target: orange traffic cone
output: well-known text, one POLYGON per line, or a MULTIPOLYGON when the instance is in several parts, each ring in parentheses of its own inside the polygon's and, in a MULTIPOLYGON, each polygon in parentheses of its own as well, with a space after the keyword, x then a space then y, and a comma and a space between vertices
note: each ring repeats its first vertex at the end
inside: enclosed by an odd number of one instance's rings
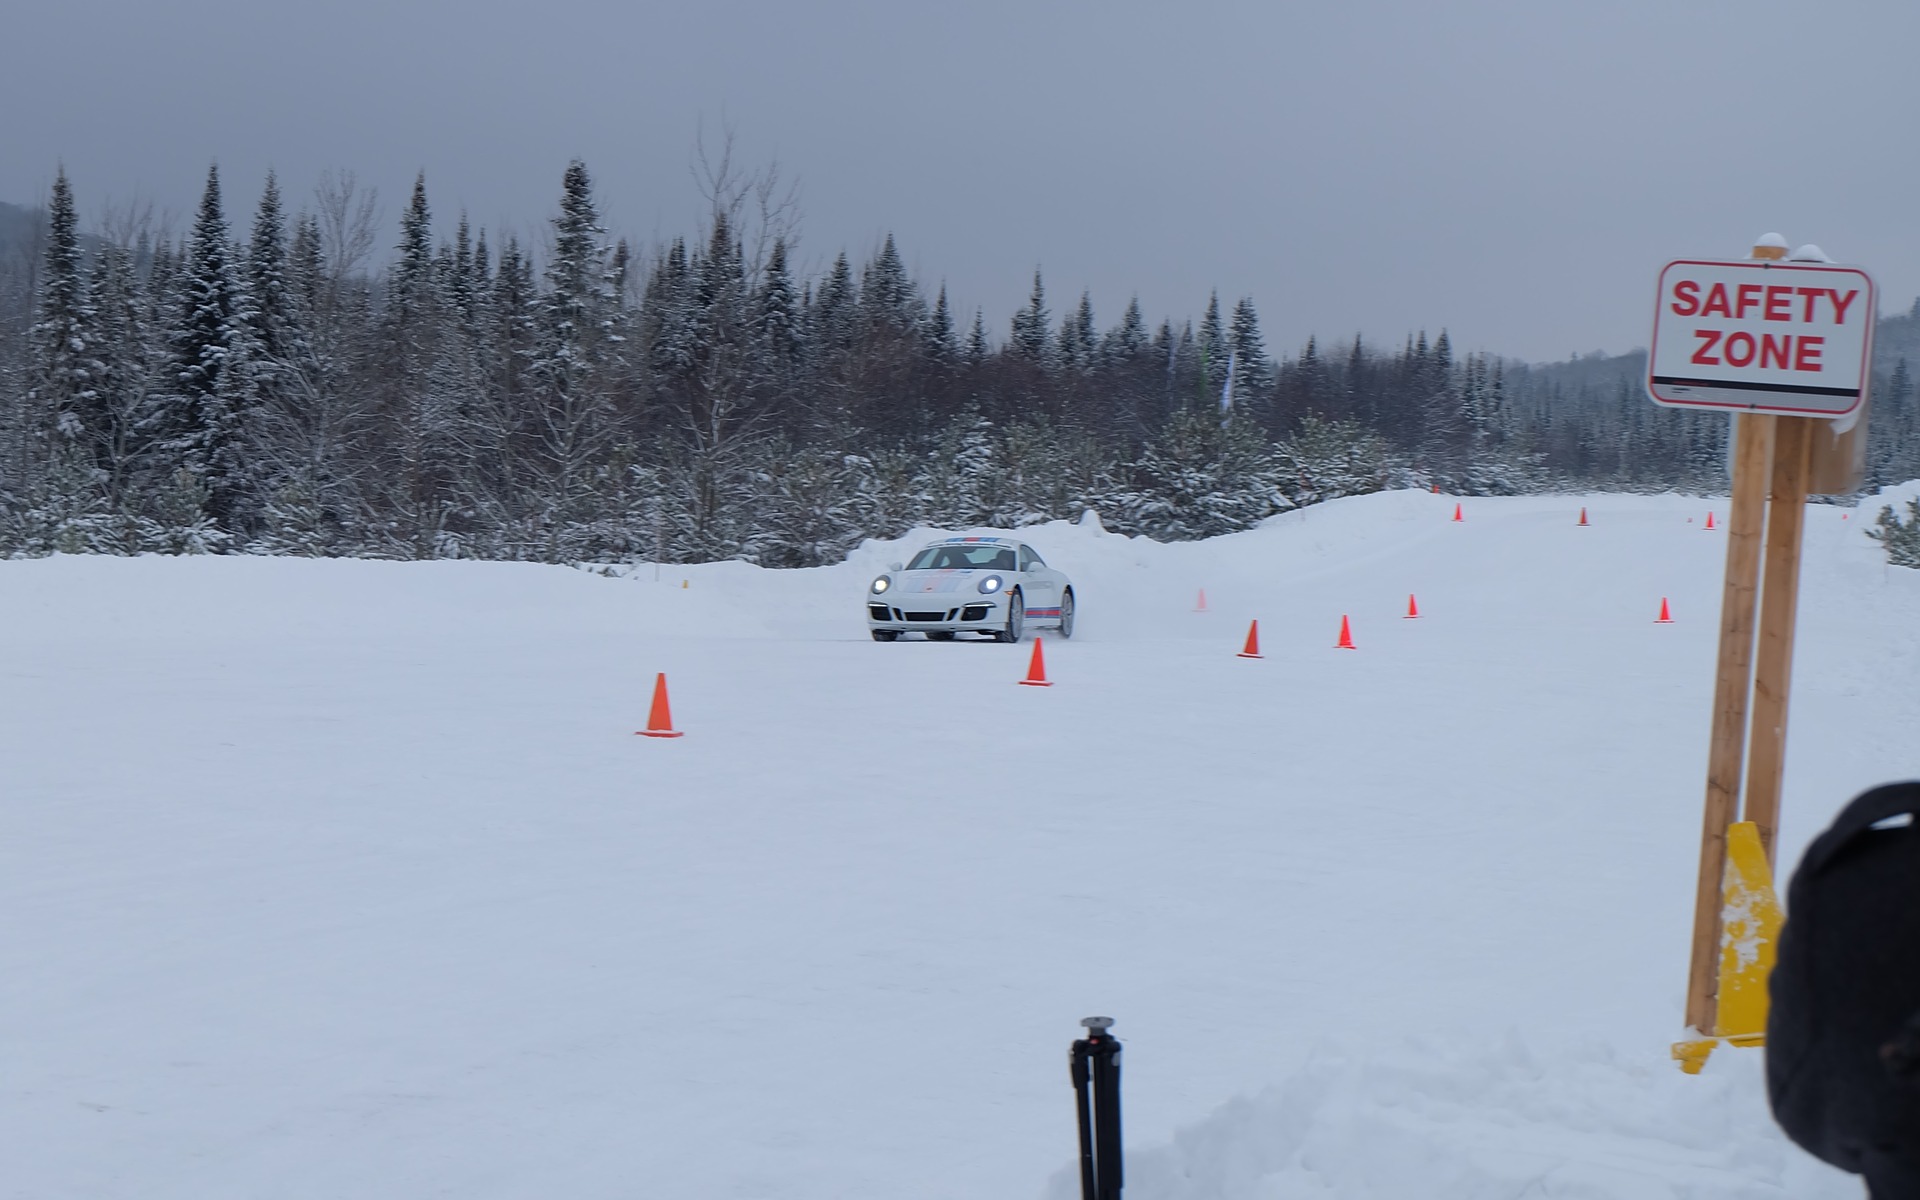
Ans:
POLYGON ((1410 593, 1407 611, 1405 615, 1405 619, 1417 619, 1420 615, 1418 610, 1415 596, 1410 593))
POLYGON ((1705 529, 1710 530, 1715 529, 1715 520, 1713 512, 1710 511, 1705 524, 1705 529))
POLYGON ((1259 651, 1258 640, 1258 624, 1256 619, 1251 622, 1248 634, 1242 651, 1238 653, 1237 657, 1252 659, 1259 659, 1263 657, 1259 651))
POLYGON ((1673 623, 1667 598, 1663 596, 1661 604, 1660 613, 1655 623, 1673 623))
POLYGON ((658 673, 656 680, 647 726, 644 730, 637 731, 637 735, 660 738, 675 738, 683 736, 682 732, 673 729, 668 696, 668 691, 664 673, 658 673))
POLYGON ((1437 483, 1433 484, 1431 489, 1433 494, 1439 494, 1441 489, 1437 483))
POLYGON ((1208 611, 1205 589, 1201 588, 1198 592, 1198 598, 1194 611, 1199 612, 1204 612, 1208 611))
POLYGON ((1585 527, 1589 525, 1589 522, 1586 508, 1583 506, 1580 511, 1580 515, 1577 524, 1580 526, 1585 527))
POLYGON ((1452 519, 1453 522, 1463 522, 1463 517, 1461 505, 1457 502, 1452 519))
POLYGON ((1343 614, 1341 626, 1336 648, 1350 649, 1357 649, 1353 641, 1348 616, 1343 614))
POLYGON ((1036 636, 1027 677, 1019 681, 1020 685, 1044 687, 1053 685, 1046 678, 1042 641, 1036 636))

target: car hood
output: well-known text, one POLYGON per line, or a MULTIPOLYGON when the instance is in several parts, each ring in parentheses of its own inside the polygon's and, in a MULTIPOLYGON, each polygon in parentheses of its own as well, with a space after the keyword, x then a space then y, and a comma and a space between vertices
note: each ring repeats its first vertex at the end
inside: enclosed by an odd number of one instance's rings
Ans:
MULTIPOLYGON (((981 569, 937 569, 894 572, 891 577, 894 581, 885 596, 906 598, 925 595, 981 596, 978 587, 980 580, 996 574, 1010 583, 1012 572, 981 569)), ((984 598, 989 598, 997 593, 988 593, 984 598)))

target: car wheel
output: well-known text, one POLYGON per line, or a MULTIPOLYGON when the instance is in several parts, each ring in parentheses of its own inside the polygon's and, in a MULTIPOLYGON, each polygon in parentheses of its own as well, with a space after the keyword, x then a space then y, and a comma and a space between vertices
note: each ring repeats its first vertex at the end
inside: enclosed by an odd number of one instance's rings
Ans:
POLYGON ((897 631, 887 630, 871 630, 870 632, 874 641, 879 642, 895 642, 899 636, 897 631))
POLYGON ((1024 602, 1022 594, 1017 590, 1009 594, 1009 610, 1005 629, 995 634, 996 640, 1005 643, 1016 643, 1021 640, 1024 622, 1024 602))
POLYGON ((955 637, 954 633, 950 631, 932 631, 925 634, 927 640, 944 642, 953 641, 955 637))
POLYGON ((1063 639, 1071 638, 1074 627, 1075 609, 1075 599, 1072 591, 1068 590, 1063 593, 1060 606, 1059 633, 1063 639))

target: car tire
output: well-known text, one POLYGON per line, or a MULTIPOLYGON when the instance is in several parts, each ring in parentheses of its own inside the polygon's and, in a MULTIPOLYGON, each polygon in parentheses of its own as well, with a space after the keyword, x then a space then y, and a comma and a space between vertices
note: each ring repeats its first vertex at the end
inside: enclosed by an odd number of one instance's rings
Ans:
POLYGON ((1016 643, 1021 640, 1024 624, 1024 600, 1020 591, 1016 590, 1009 594, 1009 608, 1006 628, 995 633, 995 640, 1004 643, 1016 643))
POLYGON ((925 637, 930 641, 949 642, 954 640, 955 634, 950 631, 932 631, 926 633, 925 637))
POLYGON ((1063 639, 1071 638, 1073 632, 1075 615, 1075 599, 1072 590, 1068 589, 1062 594, 1058 632, 1063 639))
POLYGON ((870 631, 873 640, 877 642, 892 642, 896 641, 899 635, 897 631, 876 629, 870 631))

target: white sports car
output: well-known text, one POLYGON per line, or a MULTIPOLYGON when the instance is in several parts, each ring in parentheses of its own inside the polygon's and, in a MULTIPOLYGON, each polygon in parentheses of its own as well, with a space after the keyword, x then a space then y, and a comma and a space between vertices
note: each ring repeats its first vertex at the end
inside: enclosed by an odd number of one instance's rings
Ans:
POLYGON ((1066 575, 1047 566, 1033 548, 1010 539, 987 537, 956 537, 929 544, 904 565, 897 562, 870 583, 866 602, 869 628, 874 641, 892 642, 908 631, 923 633, 929 640, 952 640, 957 633, 980 633, 1002 642, 1019 642, 1028 623, 1056 628, 1062 637, 1072 636, 1076 595, 1066 575))

